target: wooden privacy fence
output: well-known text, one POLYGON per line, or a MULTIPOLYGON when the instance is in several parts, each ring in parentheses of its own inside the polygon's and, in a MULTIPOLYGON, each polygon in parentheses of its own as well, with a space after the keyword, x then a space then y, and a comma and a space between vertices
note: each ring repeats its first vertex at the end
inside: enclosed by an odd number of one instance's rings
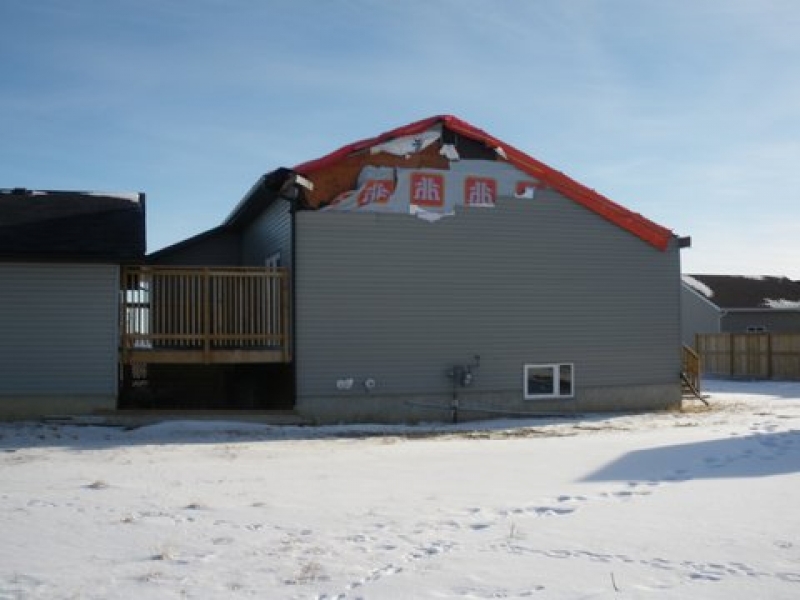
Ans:
POLYGON ((288 275, 285 269, 232 267, 218 268, 197 268, 140 266, 123 268, 121 291, 121 359, 124 364, 156 362, 168 363, 261 362, 289 362, 289 318, 288 275))
POLYGON ((760 379, 778 379, 795 380, 800 379, 800 334, 776 333, 716 333, 714 334, 697 334, 695 342, 696 349, 701 358, 702 371, 706 375, 760 379))

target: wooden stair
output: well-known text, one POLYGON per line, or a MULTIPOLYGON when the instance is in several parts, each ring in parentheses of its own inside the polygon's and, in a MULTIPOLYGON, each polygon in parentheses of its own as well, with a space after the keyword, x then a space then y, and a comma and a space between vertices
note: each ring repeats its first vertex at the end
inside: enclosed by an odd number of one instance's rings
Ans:
POLYGON ((700 366, 700 360, 699 356, 691 347, 684 345, 682 349, 682 367, 680 375, 682 390, 682 396, 685 398, 695 398, 701 400, 706 406, 710 406, 707 400, 701 391, 700 366))

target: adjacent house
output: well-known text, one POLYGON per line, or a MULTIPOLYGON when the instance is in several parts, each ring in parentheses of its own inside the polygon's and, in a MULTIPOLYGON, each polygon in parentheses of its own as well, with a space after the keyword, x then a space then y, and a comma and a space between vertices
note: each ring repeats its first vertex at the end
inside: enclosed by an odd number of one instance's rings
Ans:
POLYGON ((710 333, 800 333, 800 283, 784 277, 762 276, 701 275, 682 275, 682 336, 684 344, 694 345, 695 334, 710 333))
POLYGON ((145 208, 143 194, 126 195, 82 192, 0 189, 0 418, 19 418, 52 415, 89 413, 117 407, 118 373, 120 265, 142 262, 145 252, 145 208))
POLYGON ((316 422, 433 420, 591 411, 661 409, 679 404, 681 396, 680 249, 687 241, 457 117, 446 115, 425 119, 343 147, 321 158, 262 176, 220 226, 148 256, 147 266, 128 269, 123 275, 122 363, 128 374, 145 365, 148 393, 129 400, 159 407, 291 409, 316 422))

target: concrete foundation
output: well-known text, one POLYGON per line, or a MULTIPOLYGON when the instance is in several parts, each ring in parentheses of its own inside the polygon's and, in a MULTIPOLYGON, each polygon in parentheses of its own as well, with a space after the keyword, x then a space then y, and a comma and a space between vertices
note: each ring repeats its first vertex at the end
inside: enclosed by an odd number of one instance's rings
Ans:
POLYGON ((454 400, 453 394, 422 395, 343 394, 327 396, 298 398, 295 409, 298 414, 318 424, 351 423, 385 423, 450 422, 454 416, 460 421, 513 417, 530 417, 556 415, 569 415, 591 412, 635 412, 666 409, 680 407, 681 392, 679 383, 670 384, 600 387, 581 389, 574 398, 554 400, 523 400, 519 391, 477 392, 459 391, 454 400))
POLYGON ((65 396, 49 396, 0 396, 0 420, 18 420, 35 419, 50 416, 66 416, 89 415, 102 411, 114 410, 116 406, 116 399, 115 395, 65 396))

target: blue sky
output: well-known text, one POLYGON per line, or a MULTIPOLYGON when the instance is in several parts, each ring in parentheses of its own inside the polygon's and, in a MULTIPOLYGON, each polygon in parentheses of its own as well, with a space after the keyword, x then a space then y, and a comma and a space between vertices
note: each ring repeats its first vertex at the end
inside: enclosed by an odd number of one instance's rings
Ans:
POLYGON ((683 252, 683 271, 701 273, 778 274, 800 279, 800 3, 793 0, 18 0, 0 2, 0 132, 0 187, 146 192, 148 201, 148 250, 157 249, 219 224, 262 173, 315 158, 348 143, 433 114, 455 114, 681 235, 692 235, 693 247, 683 252))

